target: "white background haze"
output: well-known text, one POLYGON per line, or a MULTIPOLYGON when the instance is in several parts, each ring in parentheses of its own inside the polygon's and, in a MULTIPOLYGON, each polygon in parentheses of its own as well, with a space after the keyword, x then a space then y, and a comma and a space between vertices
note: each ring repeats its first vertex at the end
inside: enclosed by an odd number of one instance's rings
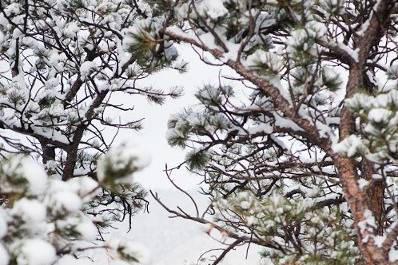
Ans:
MULTIPOLYGON (((205 84, 212 84, 217 85, 219 81, 220 68, 207 66, 201 61, 198 55, 193 52, 191 47, 185 46, 179 46, 179 51, 183 58, 189 58, 188 72, 183 74, 170 70, 164 70, 138 83, 143 86, 152 86, 159 89, 166 89, 177 86, 182 87, 184 92, 183 96, 177 99, 168 99, 165 104, 160 106, 148 102, 139 96, 118 98, 120 102, 135 106, 134 111, 123 115, 132 115, 137 119, 144 117, 143 130, 136 133, 129 131, 121 131, 116 142, 128 142, 143 150, 145 156, 149 156, 151 161, 148 167, 136 175, 135 179, 147 189, 151 189, 159 193, 161 197, 171 206, 180 206, 184 209, 194 210, 187 199, 172 187, 163 172, 166 163, 171 167, 183 162, 185 153, 182 149, 175 148, 168 145, 166 140, 167 122, 170 114, 176 113, 196 103, 194 93, 205 84)), ((168 219, 168 213, 155 202, 150 200, 149 213, 141 213, 133 218, 133 229, 127 234, 127 224, 122 224, 117 231, 111 231, 110 237, 132 240, 141 244, 148 250, 154 265, 188 265, 195 264, 202 253, 213 248, 224 247, 211 238, 205 231, 204 227, 193 222, 179 219, 168 219)), ((259 264, 258 249, 251 246, 246 260, 246 247, 239 248, 228 255, 221 264, 226 265, 252 265, 259 264)), ((202 206, 206 204, 206 199, 198 193, 199 189, 200 177, 190 174, 185 170, 180 170, 173 174, 174 180, 180 185, 196 194, 202 206)), ((222 68, 221 74, 233 74, 224 68, 222 68)), ((222 252, 214 252, 215 255, 222 252)))

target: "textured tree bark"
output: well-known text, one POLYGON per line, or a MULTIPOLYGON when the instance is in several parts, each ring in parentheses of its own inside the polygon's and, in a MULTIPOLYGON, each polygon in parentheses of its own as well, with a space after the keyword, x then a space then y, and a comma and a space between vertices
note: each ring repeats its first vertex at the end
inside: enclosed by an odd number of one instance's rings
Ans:
POLYGON ((48 142, 44 141, 40 141, 41 146, 42 150, 42 160, 43 164, 45 164, 50 160, 54 160, 55 158, 55 146, 50 145, 48 142))
MULTIPOLYGON (((373 234, 378 234, 382 233, 381 225, 382 225, 383 200, 384 190, 381 183, 372 182, 372 175, 374 169, 372 163, 363 158, 362 163, 362 176, 357 175, 358 170, 353 159, 345 158, 339 158, 336 166, 340 174, 340 178, 345 192, 346 198, 355 217, 357 223, 365 218, 364 214, 367 209, 371 211, 379 226, 374 232, 370 231, 360 231, 358 234, 358 245, 362 252, 366 264, 390 264, 388 258, 388 252, 376 246, 372 240, 367 240, 368 233, 373 234), (371 182, 368 195, 359 189, 357 182, 360 176, 371 182)), ((391 11, 396 1, 386 0, 384 1, 379 1, 372 14, 367 28, 357 42, 358 56, 358 61, 350 67, 348 82, 346 88, 346 98, 352 97, 359 89, 364 88, 364 79, 365 65, 372 47, 380 42, 390 20, 391 11)), ((344 139, 356 130, 353 117, 348 108, 343 107, 340 118, 340 139, 344 139)))
POLYGON ((384 184, 382 180, 376 180, 372 178, 374 171, 374 165, 375 164, 364 158, 362 159, 361 165, 362 177, 368 181, 369 185, 366 189, 368 195, 369 205, 370 209, 373 213, 378 226, 377 229, 377 234, 381 235, 383 234, 384 206, 384 184))

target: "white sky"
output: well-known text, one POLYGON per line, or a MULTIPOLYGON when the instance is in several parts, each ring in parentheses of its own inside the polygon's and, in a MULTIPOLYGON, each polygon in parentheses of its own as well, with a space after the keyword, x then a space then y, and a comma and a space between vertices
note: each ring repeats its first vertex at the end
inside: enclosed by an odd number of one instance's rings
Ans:
MULTIPOLYGON (((141 82, 142 85, 166 90, 171 87, 179 86, 184 88, 184 95, 177 99, 169 99, 161 106, 147 102, 143 97, 135 96, 116 99, 122 103, 135 106, 135 110, 130 114, 123 113, 123 118, 130 119, 145 117, 142 130, 138 132, 123 131, 119 134, 117 142, 130 142, 151 157, 151 163, 146 169, 135 176, 136 180, 146 188, 160 191, 161 200, 174 209, 178 205, 185 210, 193 212, 193 208, 190 201, 173 188, 162 171, 166 163, 171 167, 183 162, 186 151, 182 149, 169 146, 166 140, 167 122, 170 114, 180 112, 185 108, 197 103, 193 95, 201 87, 206 84, 218 84, 220 67, 211 67, 202 62, 190 46, 179 46, 179 52, 186 61, 189 57, 189 71, 183 74, 168 70, 159 72, 141 82)), ((180 219, 168 219, 168 213, 149 197, 150 202, 150 213, 141 213, 133 218, 133 230, 127 234, 127 224, 120 225, 118 230, 113 230, 109 236, 116 238, 132 240, 143 244, 150 254, 155 265, 190 265, 198 259, 202 253, 212 248, 226 247, 215 241, 206 234, 202 226, 196 223, 180 219)), ((205 197, 198 194, 200 178, 184 170, 179 170, 172 175, 174 180, 183 187, 193 191, 195 197, 203 208, 207 206, 205 197)), ((248 260, 245 259, 246 248, 242 247, 235 252, 228 255, 222 263, 224 265, 252 265, 259 264, 258 248, 254 247, 250 248, 248 260)), ((232 74, 227 69, 223 68, 223 74, 232 74)))
MULTIPOLYGON (((188 73, 181 74, 177 71, 166 70, 159 72, 139 83, 144 86, 152 86, 153 88, 166 89, 176 86, 183 87, 184 91, 184 95, 177 99, 169 99, 161 106, 146 101, 145 98, 138 96, 127 97, 124 99, 118 99, 127 104, 134 104, 135 110, 132 112, 135 118, 145 117, 143 124, 143 129, 137 133, 133 133, 130 131, 121 132, 118 137, 119 141, 127 141, 136 145, 151 157, 151 163, 147 168, 135 177, 145 188, 160 189, 169 189, 171 186, 166 177, 162 171, 167 163, 170 167, 181 163, 184 159, 186 151, 180 148, 170 147, 166 140, 167 122, 170 114, 177 113, 189 106, 197 103, 193 95, 195 92, 205 84, 217 84, 220 67, 211 67, 204 64, 189 46, 179 46, 179 52, 186 62, 189 57, 188 73)), ((181 169, 175 177, 180 185, 189 188, 193 188, 200 182, 200 178, 189 173, 181 169)))

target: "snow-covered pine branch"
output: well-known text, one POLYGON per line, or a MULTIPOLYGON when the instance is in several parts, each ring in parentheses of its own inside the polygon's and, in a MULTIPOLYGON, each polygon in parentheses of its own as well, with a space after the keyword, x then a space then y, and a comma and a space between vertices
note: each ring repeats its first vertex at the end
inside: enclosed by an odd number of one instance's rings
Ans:
POLYGON ((216 224, 242 243, 254 243, 264 247, 264 256, 272 259, 275 264, 394 264, 398 262, 395 252, 398 214, 396 208, 395 171, 398 165, 396 158, 396 97, 397 85, 395 61, 397 46, 397 3, 391 0, 365 1, 324 0, 284 1, 189 0, 176 2, 170 13, 178 21, 166 26, 163 32, 172 41, 191 45, 205 63, 230 68, 236 75, 221 73, 219 83, 207 85, 195 95, 199 103, 170 118, 168 138, 170 144, 187 149, 186 162, 190 170, 200 175, 208 186, 204 191, 213 203, 199 218, 187 216, 185 211, 172 212, 181 217, 203 223, 216 224))
MULTIPOLYGON (((174 46, 168 41, 157 41, 161 37, 159 31, 167 19, 166 14, 153 13, 151 6, 141 1, 119 0, 114 1, 102 0, 25 0, 0 0, 0 150, 2 170, 0 174, 0 196, 2 200, 1 231, 2 245, 0 259, 0 264, 37 265, 58 264, 58 258, 69 260, 59 264, 78 264, 77 258, 85 248, 114 248, 101 241, 89 246, 80 244, 81 240, 95 241, 112 222, 128 219, 131 227, 131 216, 147 204, 144 188, 130 179, 131 174, 141 169, 143 165, 139 163, 142 153, 126 157, 121 149, 111 149, 120 130, 140 130, 142 118, 134 118, 130 113, 134 108, 133 104, 121 105, 116 97, 135 96, 159 104, 164 103, 165 99, 178 97, 182 91, 175 89, 168 91, 139 86, 137 82, 152 73, 166 67, 179 69, 174 46), (27 155, 43 166, 45 171, 35 172, 37 166, 20 156, 10 158, 11 154, 27 155), (122 113, 128 112, 131 120, 121 119, 122 113)), ((131 244, 113 245, 118 253, 131 262, 138 262, 138 256, 133 253, 131 244)))

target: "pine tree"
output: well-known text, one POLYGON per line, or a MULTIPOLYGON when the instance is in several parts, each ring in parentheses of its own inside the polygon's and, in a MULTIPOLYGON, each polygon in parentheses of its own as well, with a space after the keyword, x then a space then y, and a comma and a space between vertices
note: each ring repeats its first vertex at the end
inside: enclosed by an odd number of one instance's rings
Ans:
POLYGON ((78 264, 77 258, 83 255, 85 250, 95 248, 106 248, 112 257, 134 263, 141 261, 134 246, 127 242, 97 242, 103 240, 101 232, 114 221, 123 221, 127 217, 131 223, 131 216, 146 204, 145 192, 140 185, 131 180, 131 176, 144 166, 138 153, 133 153, 130 146, 111 147, 120 130, 137 130, 141 128, 140 120, 121 120, 120 114, 134 110, 132 105, 120 105, 116 99, 117 95, 142 97, 161 105, 166 98, 179 96, 180 90, 161 91, 137 85, 137 81, 165 67, 180 69, 174 46, 161 38, 159 30, 166 19, 160 14, 154 14, 149 5, 140 1, 114 0, 0 0, 0 141, 1 145, 0 182, 1 211, 0 218, 0 265, 23 265, 78 264))
POLYGON ((202 177, 205 183, 204 192, 212 202, 205 212, 191 215, 182 209, 165 208, 176 216, 207 224, 229 238, 230 245, 211 264, 217 264, 235 245, 256 244, 263 247, 263 255, 278 264, 398 264, 397 245, 398 225, 396 173, 398 164, 397 157, 398 77, 396 64, 398 13, 397 1, 390 0, 364 1, 340 0, 250 0, 194 0, 190 1, 150 1, 159 4, 169 2, 170 22, 160 30, 167 40, 191 45, 207 65, 226 66, 235 71, 237 75, 220 78, 220 83, 207 85, 196 93, 198 104, 170 118, 168 140, 171 145, 185 148, 188 152, 186 163, 189 169, 202 177))

